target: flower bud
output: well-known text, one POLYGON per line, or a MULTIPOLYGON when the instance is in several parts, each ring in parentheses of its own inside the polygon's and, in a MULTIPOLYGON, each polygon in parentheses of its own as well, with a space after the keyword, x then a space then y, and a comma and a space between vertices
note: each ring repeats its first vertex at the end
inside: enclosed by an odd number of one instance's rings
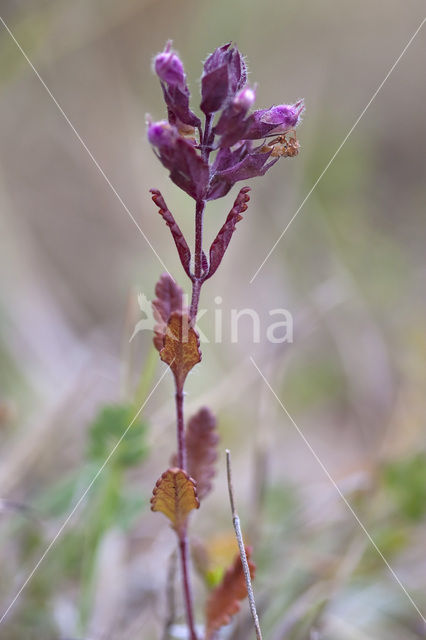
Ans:
POLYGON ((168 123, 167 121, 160 121, 152 123, 148 123, 148 128, 147 135, 150 143, 161 151, 173 148, 175 144, 178 134, 176 128, 168 123))
POLYGON ((268 109, 256 111, 248 118, 248 126, 244 135, 245 139, 260 139, 268 135, 284 133, 293 128, 299 123, 301 114, 304 109, 304 102, 300 101, 292 105, 280 105, 272 107, 268 109))
POLYGON ((237 93, 233 100, 233 106, 237 109, 246 112, 252 107, 255 101, 255 90, 250 88, 251 87, 246 86, 237 93))
POLYGON ((230 146, 243 139, 245 131, 247 127, 247 113, 255 101, 255 90, 247 86, 239 91, 228 105, 223 110, 216 126, 213 132, 221 136, 219 144, 220 147, 230 146))
POLYGON ((189 105, 190 93, 187 84, 183 64, 176 52, 171 49, 171 40, 166 45, 164 51, 156 56, 153 63, 154 69, 160 79, 164 97, 168 110, 169 122, 176 125, 179 121, 185 125, 196 127, 200 127, 200 119, 190 110, 189 105))
POLYGON ((294 128, 298 123, 301 112, 304 110, 304 106, 303 101, 300 101, 293 105, 279 105, 268 110, 261 116, 260 120, 262 123, 275 124, 277 128, 273 129, 272 133, 278 133, 286 131, 291 128, 294 128))
POLYGON ((161 81, 171 86, 186 86, 185 74, 183 64, 176 52, 171 49, 171 40, 166 45, 166 46, 164 51, 156 56, 154 60, 154 69, 161 81))

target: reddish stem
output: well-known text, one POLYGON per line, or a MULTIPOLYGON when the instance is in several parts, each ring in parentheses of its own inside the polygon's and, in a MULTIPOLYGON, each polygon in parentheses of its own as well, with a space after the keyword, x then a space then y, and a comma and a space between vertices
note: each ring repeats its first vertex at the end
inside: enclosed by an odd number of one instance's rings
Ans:
POLYGON ((203 229, 203 217, 205 206, 205 200, 201 199, 196 202, 195 230, 195 250, 194 255, 195 263, 194 274, 196 280, 200 280, 202 276, 202 251, 203 229))
POLYGON ((190 310, 190 317, 192 325, 195 325, 196 317, 198 312, 198 308, 201 289, 202 281, 194 280, 192 288, 192 296, 190 310))
POLYGON ((192 297, 190 311, 191 322, 195 325, 198 308, 200 293, 203 280, 203 258, 202 260, 203 252, 202 248, 203 234, 203 217, 205 206, 205 200, 201 199, 196 202, 195 231, 194 271, 194 274, 192 290, 192 297))
POLYGON ((177 387, 175 396, 176 402, 177 430, 178 459, 178 466, 185 471, 187 471, 187 457, 185 437, 185 432, 183 408, 184 397, 183 390, 177 387))
MULTIPOLYGON (((190 640, 198 640, 194 626, 191 588, 188 565, 188 539, 186 527, 179 537, 179 547, 181 563, 182 581, 187 623, 190 634, 190 640)), ((183 412, 184 394, 182 388, 176 386, 176 392, 175 396, 176 402, 177 428, 178 460, 178 467, 187 472, 187 456, 185 436, 184 414, 183 412)))
POLYGON ((181 561, 182 576, 184 591, 184 596, 188 629, 190 634, 190 640, 198 640, 195 630, 194 623, 192 601, 192 596, 189 576, 188 563, 188 539, 186 530, 179 542, 179 546, 181 561))
MULTIPOLYGON (((198 199, 196 203, 195 228, 194 275, 192 279, 192 295, 190 311, 190 317, 192 324, 196 323, 200 294, 203 281, 203 216, 206 203, 205 199, 198 199)), ((188 564, 189 564, 188 553, 189 546, 186 527, 179 539, 183 592, 185 604, 187 623, 191 640, 198 640, 195 630, 191 589, 188 564)), ((178 466, 187 472, 187 456, 185 436, 185 429, 183 407, 184 397, 183 388, 176 387, 176 405, 178 452, 178 466)), ((206 120, 203 137, 200 134, 201 152, 203 158, 207 163, 211 151, 210 146, 212 116, 206 116, 206 120)))

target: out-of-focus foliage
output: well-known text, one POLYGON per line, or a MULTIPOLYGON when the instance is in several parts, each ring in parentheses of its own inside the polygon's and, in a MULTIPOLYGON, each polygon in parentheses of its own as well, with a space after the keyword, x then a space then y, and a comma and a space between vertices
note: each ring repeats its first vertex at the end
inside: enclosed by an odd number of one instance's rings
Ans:
POLYGON ((136 408, 132 405, 112 405, 104 407, 89 428, 88 458, 95 463, 102 464, 120 439, 120 443, 114 454, 113 465, 124 469, 135 465, 142 461, 147 453, 145 434, 146 428, 139 418, 135 418, 136 408))
POLYGON ((398 460, 388 464, 384 471, 384 481, 398 507, 404 515, 404 516, 413 521, 419 521, 426 515, 426 455, 423 451, 412 457, 404 460, 398 460))

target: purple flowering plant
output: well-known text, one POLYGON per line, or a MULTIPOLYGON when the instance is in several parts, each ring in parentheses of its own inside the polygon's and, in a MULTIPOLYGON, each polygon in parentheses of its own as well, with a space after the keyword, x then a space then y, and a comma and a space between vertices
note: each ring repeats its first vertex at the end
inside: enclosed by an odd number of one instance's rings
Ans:
MULTIPOLYGON (((171 232, 184 270, 192 284, 192 295, 189 310, 183 306, 183 291, 167 273, 162 276, 156 286, 156 299, 152 305, 156 322, 154 343, 160 354, 160 358, 170 366, 175 379, 177 428, 177 453, 172 460, 172 465, 159 479, 153 492, 152 509, 168 516, 177 535, 181 562, 182 590, 185 606, 189 639, 197 640, 189 575, 188 516, 210 489, 217 453, 218 440, 215 417, 209 409, 203 408, 189 420, 186 429, 183 411, 184 385, 187 374, 201 359, 198 336, 195 327, 202 284, 213 275, 220 265, 236 227, 247 207, 250 188, 246 186, 240 189, 233 206, 209 249, 208 257, 203 248, 203 219, 207 202, 225 196, 237 182, 264 175, 282 157, 294 157, 300 150, 295 131, 305 107, 302 100, 292 104, 282 104, 265 109, 252 110, 256 95, 255 87, 248 85, 246 64, 237 47, 229 43, 217 48, 205 61, 201 81, 201 109, 203 121, 190 109, 190 94, 182 62, 169 41, 164 50, 155 57, 153 67, 159 79, 167 109, 167 119, 155 122, 148 118, 148 139, 157 157, 168 171, 172 181, 195 200, 195 245, 193 253, 160 192, 152 188, 152 197, 171 232)), ((229 621, 238 608, 238 601, 246 596, 242 559, 238 557, 209 595, 206 607, 204 639, 215 638, 218 629, 229 621)), ((254 566, 249 559, 250 574, 254 574, 254 566)))

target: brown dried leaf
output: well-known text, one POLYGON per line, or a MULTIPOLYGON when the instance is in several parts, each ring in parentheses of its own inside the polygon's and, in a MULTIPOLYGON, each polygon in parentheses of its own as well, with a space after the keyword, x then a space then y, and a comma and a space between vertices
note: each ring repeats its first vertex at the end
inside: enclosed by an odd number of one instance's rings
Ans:
POLYGON ((171 314, 164 339, 164 345, 160 353, 160 358, 167 364, 169 364, 175 378, 177 389, 182 390, 185 379, 190 370, 201 360, 198 335, 191 325, 188 315, 176 311, 171 314))
MULTIPOLYGON (((238 554, 233 564, 226 572, 222 581, 212 592, 209 597, 206 606, 206 640, 211 640, 216 630, 225 625, 229 624, 231 619, 240 609, 240 601, 244 599, 247 595, 247 589, 241 559, 238 554)), ((247 560, 249 565, 251 578, 253 579, 255 574, 255 564, 250 560, 251 552, 251 547, 246 547, 247 560)))
POLYGON ((151 511, 160 511, 170 519, 172 526, 179 535, 184 531, 188 515, 192 509, 199 509, 199 502, 196 492, 196 483, 186 472, 178 468, 171 468, 164 472, 156 484, 153 491, 153 495, 151 499, 151 511))
MULTIPOLYGON (((217 450, 219 439, 216 427, 216 419, 213 413, 207 408, 203 407, 195 414, 189 420, 186 432, 187 462, 188 471, 191 477, 194 478, 197 484, 197 495, 200 500, 204 498, 210 491, 212 487, 212 479, 215 474, 215 463, 218 457, 217 450)), ((172 459, 172 464, 177 465, 177 457, 175 454, 172 459)))
POLYGON ((169 274, 165 273, 160 278, 156 285, 155 290, 156 298, 152 303, 153 314, 156 322, 154 329, 154 336, 153 343, 159 352, 164 347, 164 337, 166 330, 167 324, 173 311, 185 311, 183 304, 183 292, 181 288, 169 274))

